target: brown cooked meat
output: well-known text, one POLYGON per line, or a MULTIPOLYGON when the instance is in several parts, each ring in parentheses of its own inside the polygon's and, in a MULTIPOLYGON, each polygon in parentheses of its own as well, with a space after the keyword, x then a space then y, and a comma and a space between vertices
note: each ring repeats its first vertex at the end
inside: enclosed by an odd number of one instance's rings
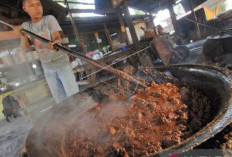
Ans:
POLYGON ((131 102, 119 101, 113 101, 108 104, 99 104, 81 116, 69 130, 64 139, 64 144, 65 156, 69 157, 102 156, 122 156, 127 157, 148 156, 158 152, 168 147, 178 144, 192 133, 198 131, 193 123, 197 123, 198 127, 203 125, 198 118, 194 119, 192 116, 194 114, 202 118, 202 114, 210 112, 205 110, 211 110, 203 106, 210 103, 207 98, 200 93, 197 95, 194 90, 190 90, 182 87, 181 90, 173 84, 169 83, 160 84, 152 83, 150 87, 146 88, 145 90, 139 89, 135 95, 133 95, 131 102), (199 102, 203 107, 198 109, 204 111, 195 112, 199 102), (193 104, 187 105, 184 102, 187 100, 193 104), (192 99, 188 98, 191 96, 195 97, 192 99), (201 97, 201 101, 196 100, 201 97))

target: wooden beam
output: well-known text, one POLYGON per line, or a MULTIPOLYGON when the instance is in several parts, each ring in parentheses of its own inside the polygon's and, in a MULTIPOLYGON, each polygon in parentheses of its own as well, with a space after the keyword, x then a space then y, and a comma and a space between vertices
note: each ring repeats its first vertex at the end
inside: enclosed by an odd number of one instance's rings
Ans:
POLYGON ((127 35, 126 30, 123 19, 121 11, 118 10, 117 13, 121 28, 122 37, 124 41, 124 43, 125 41, 128 46, 129 44, 129 40, 127 35))
MULTIPOLYGON (((101 24, 105 22, 108 23, 112 22, 113 21, 118 21, 118 16, 115 14, 111 14, 106 16, 88 17, 76 17, 74 18, 75 22, 79 24, 82 23, 93 23, 93 24, 97 23, 101 23, 101 24)), ((145 19, 143 18, 147 17, 147 15, 133 15, 131 16, 132 20, 137 19, 145 19)), ((70 20, 68 17, 64 22, 63 20, 61 24, 70 24, 70 20)), ((123 16, 124 21, 126 21, 125 18, 125 16, 123 16)))
POLYGON ((196 24, 195 22, 195 27, 198 39, 199 40, 201 40, 201 33, 199 25, 200 24, 196 22, 197 21, 197 17, 195 12, 194 9, 192 0, 190 0, 189 3, 190 8, 192 13, 193 13, 194 19, 195 20, 196 24))
POLYGON ((19 39, 21 37, 20 33, 17 33, 13 31, 3 31, 1 32, 0 33, 0 41, 6 40, 19 39))
POLYGON ((151 19, 152 27, 154 32, 154 36, 157 36, 156 31, 155 24, 154 23, 154 19, 151 12, 149 14, 150 21, 151 19))
POLYGON ((133 43, 133 44, 137 45, 139 41, 138 40, 138 39, 134 26, 132 19, 130 15, 128 7, 125 1, 123 1, 122 5, 126 20, 128 26, 130 31, 133 43))
POLYGON ((116 7, 120 6, 123 1, 124 0, 111 0, 112 2, 113 8, 118 8, 116 7))
POLYGON ((97 44, 99 50, 102 51, 102 49, 98 41, 99 37, 99 33, 97 32, 93 32, 94 36, 96 40, 96 44, 97 44))
POLYGON ((1 0, 0 5, 3 6, 4 6, 14 10, 16 10, 24 15, 26 15, 28 14, 23 11, 23 10, 18 8, 18 7, 13 6, 9 3, 8 5, 6 2, 2 2, 1 0))
POLYGON ((163 7, 164 9, 166 5, 174 1, 175 0, 158 0, 160 1, 156 1, 151 4, 148 6, 146 4, 142 4, 145 2, 139 1, 141 2, 133 5, 131 5, 137 7, 137 9, 139 5, 140 7, 141 5, 140 10, 148 11, 146 12, 151 12, 153 13, 154 11, 158 11, 162 9, 163 7), (158 10, 156 9, 159 8, 158 10))
POLYGON ((70 9, 70 12, 73 13, 95 13, 104 14, 102 13, 106 14, 108 13, 108 14, 112 13, 116 13, 117 12, 113 9, 107 9, 107 8, 102 10, 88 9, 70 9))
POLYGON ((0 6, 0 12, 6 14, 10 14, 10 8, 5 8, 7 7, 0 6))
POLYGON ((4 16, 0 15, 0 19, 5 22, 12 24, 20 24, 28 20, 27 18, 8 18, 4 16))
POLYGON ((71 22, 73 29, 73 31, 78 40, 82 47, 83 52, 86 53, 87 51, 84 41, 80 36, 78 32, 78 30, 74 20, 72 16, 72 13, 70 12, 69 5, 67 1, 68 0, 65 0, 66 5, 68 10, 69 10, 69 14, 71 22))
POLYGON ((70 9, 70 12, 73 13, 94 13, 95 11, 95 9, 70 9))
POLYGON ((113 49, 112 39, 111 39, 109 31, 107 27, 106 23, 104 23, 104 28, 105 34, 109 43, 110 47, 113 49))
POLYGON ((115 9, 110 9, 107 8, 103 9, 99 10, 101 9, 99 9, 95 11, 95 13, 108 14, 116 13, 115 9))
POLYGON ((183 44, 183 40, 179 29, 178 21, 177 21, 173 6, 173 3, 169 3, 168 7, 170 14, 172 22, 175 32, 175 33, 179 39, 178 44, 183 44))
MULTIPOLYGON (((90 3, 80 2, 67 2, 70 3, 77 4, 90 5, 94 5, 94 3, 90 3)), ((64 3, 64 1, 56 1, 54 2, 60 3, 64 3)))
POLYGON ((179 28, 176 17, 173 7, 172 3, 170 3, 168 7, 168 9, 170 13, 171 18, 174 29, 177 34, 179 33, 179 28))

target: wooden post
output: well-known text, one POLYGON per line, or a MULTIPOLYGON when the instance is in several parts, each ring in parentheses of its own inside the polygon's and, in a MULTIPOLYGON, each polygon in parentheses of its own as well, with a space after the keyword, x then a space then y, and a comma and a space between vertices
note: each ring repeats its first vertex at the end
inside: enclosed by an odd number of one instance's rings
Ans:
POLYGON ((107 27, 106 23, 104 23, 104 28, 105 34, 109 43, 109 44, 111 48, 112 50, 113 48, 112 39, 111 39, 109 31, 107 27))
POLYGON ((73 29, 75 35, 78 39, 78 40, 81 45, 84 52, 86 53, 87 51, 86 47, 83 43, 83 42, 80 41, 82 40, 78 32, 78 30, 74 20, 72 16, 72 12, 71 14, 67 0, 65 0, 66 5, 69 12, 70 19, 73 29))
POLYGON ((99 51, 102 51, 100 44, 98 42, 99 37, 99 33, 98 32, 94 32, 94 34, 96 41, 99 51))
POLYGON ((130 31, 133 43, 133 44, 137 45, 139 41, 138 40, 138 39, 134 26, 132 19, 130 15, 128 7, 126 3, 126 0, 124 0, 122 3, 122 8, 123 8, 126 20, 128 26, 130 31))
POLYGON ((154 19, 151 12, 149 12, 149 16, 151 21, 154 33, 154 36, 157 36, 154 22, 154 19))
POLYGON ((122 15, 121 11, 118 10, 117 13, 121 28, 121 31, 123 39, 126 43, 128 45, 129 45, 129 41, 126 31, 126 29, 124 24, 122 15))
POLYGON ((172 3, 171 2, 168 6, 168 7, 170 14, 173 26, 176 33, 179 34, 179 28, 175 14, 172 3))
MULTIPOLYGON (((199 24, 197 23, 195 23, 195 27, 198 39, 200 40, 201 38, 201 34, 199 24)), ((192 14, 193 12, 194 20, 197 22, 197 18, 195 13, 193 5, 192 0, 189 1, 190 5, 190 7, 192 14)))
POLYGON ((177 43, 180 44, 184 43, 183 42, 182 36, 181 35, 179 29, 178 21, 177 21, 175 13, 173 8, 173 4, 171 3, 169 3, 168 7, 170 14, 173 26, 175 31, 178 38, 178 39, 177 43))

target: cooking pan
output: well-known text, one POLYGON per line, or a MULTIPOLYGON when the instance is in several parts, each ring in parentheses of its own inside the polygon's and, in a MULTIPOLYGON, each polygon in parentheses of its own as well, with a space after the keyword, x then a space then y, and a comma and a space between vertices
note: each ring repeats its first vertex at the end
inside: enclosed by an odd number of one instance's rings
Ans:
MULTIPOLYGON (((165 156, 172 154, 174 149, 174 153, 181 153, 192 149, 218 133, 230 123, 232 115, 231 83, 231 79, 230 72, 219 68, 200 65, 174 65, 167 67, 157 67, 156 70, 170 73, 181 82, 188 84, 202 91, 211 101, 215 112, 212 120, 205 126, 199 130, 199 131, 183 141, 179 144, 165 149, 158 153, 165 156)), ((63 138, 66 132, 79 116, 85 113, 89 109, 98 104, 93 95, 89 95, 89 89, 88 89, 69 98, 46 113, 42 118, 37 121, 28 136, 25 143, 25 147, 27 151, 27 155, 30 157, 39 157, 43 156, 50 157, 59 157, 64 156, 64 147, 63 138)), ((103 99, 107 95, 101 95, 103 99)), ((105 84, 100 84, 101 86, 105 86, 105 84)), ((94 91, 95 87, 90 91, 94 91)))

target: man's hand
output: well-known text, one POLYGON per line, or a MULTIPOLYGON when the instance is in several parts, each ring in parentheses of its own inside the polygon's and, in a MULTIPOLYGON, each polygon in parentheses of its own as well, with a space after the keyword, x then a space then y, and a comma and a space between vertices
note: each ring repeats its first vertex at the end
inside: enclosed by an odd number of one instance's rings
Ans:
POLYGON ((26 34, 21 32, 20 29, 21 31, 22 27, 21 25, 17 26, 13 26, 13 29, 15 33, 20 34, 22 35, 20 36, 26 36, 26 34))
POLYGON ((61 40, 58 39, 52 42, 49 42, 48 45, 51 50, 58 50, 55 48, 54 47, 55 44, 61 45, 61 40))
POLYGON ((18 26, 13 26, 13 28, 14 32, 21 35, 21 37, 25 37, 26 39, 27 35, 28 34, 21 32, 22 26, 20 25, 18 26))
POLYGON ((16 31, 20 32, 20 31, 22 28, 22 26, 20 25, 18 26, 13 26, 14 31, 16 31))

